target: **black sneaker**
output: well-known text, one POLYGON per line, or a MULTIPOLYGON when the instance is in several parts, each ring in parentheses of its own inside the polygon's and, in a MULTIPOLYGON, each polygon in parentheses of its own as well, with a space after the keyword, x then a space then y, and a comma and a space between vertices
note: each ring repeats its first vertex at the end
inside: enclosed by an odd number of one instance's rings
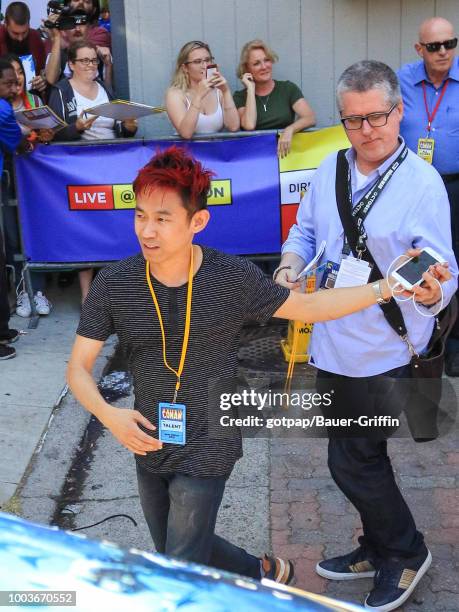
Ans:
POLYGON ((12 343, 17 341, 18 340, 20 335, 18 330, 13 329, 9 329, 6 333, 1 335, 0 338, 0 345, 3 345, 12 343))
POLYGON ((374 581, 374 587, 365 600, 365 608, 379 612, 387 612, 397 609, 409 598, 416 586, 428 569, 432 560, 431 552, 426 548, 426 553, 413 559, 395 560, 384 561, 381 565, 376 574, 374 581))
POLYGON ((269 570, 265 570, 264 576, 262 577, 273 581, 280 584, 290 585, 294 583, 294 566, 292 561, 275 557, 271 557, 265 554, 262 560, 263 569, 269 566, 269 570))
POLYGON ((13 358, 16 356, 16 352, 14 348, 6 345, 0 344, 0 360, 5 360, 13 358))
POLYGON ((375 566, 370 554, 364 546, 358 546, 360 547, 348 554, 321 561, 316 566, 316 572, 322 577, 333 580, 351 580, 361 578, 369 578, 374 576, 376 572, 375 566))

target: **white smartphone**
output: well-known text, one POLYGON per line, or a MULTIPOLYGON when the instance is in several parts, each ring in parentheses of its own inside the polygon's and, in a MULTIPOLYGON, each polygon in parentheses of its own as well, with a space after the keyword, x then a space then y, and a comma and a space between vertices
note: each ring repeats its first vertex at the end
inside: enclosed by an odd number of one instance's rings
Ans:
POLYGON ((419 256, 414 257, 405 262, 392 273, 392 277, 400 283, 406 290, 412 290, 414 286, 420 285, 423 281, 422 274, 428 270, 431 265, 445 262, 444 258, 429 247, 425 247, 421 252, 419 256))
POLYGON ((207 64, 206 75, 206 79, 208 80, 217 72, 218 68, 217 64, 209 64, 208 66, 207 64))

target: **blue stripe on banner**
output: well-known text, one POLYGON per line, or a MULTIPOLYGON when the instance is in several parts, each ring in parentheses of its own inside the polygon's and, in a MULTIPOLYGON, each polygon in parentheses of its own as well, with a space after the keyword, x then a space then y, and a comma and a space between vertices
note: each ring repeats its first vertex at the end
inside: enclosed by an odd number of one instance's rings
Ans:
MULTIPOLYGON (((157 149, 163 149, 171 145, 172 141, 124 142, 86 146, 66 145, 38 146, 32 154, 16 157, 16 172, 21 220, 26 256, 30 262, 74 262, 118 260, 138 252, 139 248, 134 232, 134 214, 130 186, 140 168, 147 163, 157 149)), ((185 146, 206 167, 216 172, 210 199, 211 220, 205 231, 198 235, 197 242, 234 254, 258 254, 279 252, 281 244, 278 159, 276 153, 276 134, 213 141, 177 141, 178 146, 185 146)))

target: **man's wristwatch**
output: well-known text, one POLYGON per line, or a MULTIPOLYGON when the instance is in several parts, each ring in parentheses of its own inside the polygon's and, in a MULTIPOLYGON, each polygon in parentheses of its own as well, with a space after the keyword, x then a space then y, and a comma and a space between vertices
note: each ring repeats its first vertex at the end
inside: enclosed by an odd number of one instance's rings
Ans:
POLYGON ((375 295, 376 301, 378 305, 381 305, 389 302, 391 298, 387 299, 384 299, 381 288, 381 280, 377 280, 379 281, 374 282, 371 286, 375 295))

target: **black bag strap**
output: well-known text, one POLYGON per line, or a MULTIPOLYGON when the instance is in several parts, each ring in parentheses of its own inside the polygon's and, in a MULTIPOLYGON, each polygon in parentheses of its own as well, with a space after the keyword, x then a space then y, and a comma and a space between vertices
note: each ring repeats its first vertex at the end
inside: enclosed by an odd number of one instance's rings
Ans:
MULTIPOLYGON (((348 192, 347 194, 349 166, 345 155, 346 149, 338 151, 336 173, 335 190, 337 205, 344 232, 353 253, 357 253, 356 249, 359 235, 356 223, 349 205, 348 192)), ((406 341, 407 339, 407 331, 401 310, 393 297, 389 302, 380 305, 385 318, 394 331, 406 341)), ((370 282, 384 278, 378 267, 371 253, 367 248, 363 253, 362 258, 373 266, 370 276, 370 282)))

